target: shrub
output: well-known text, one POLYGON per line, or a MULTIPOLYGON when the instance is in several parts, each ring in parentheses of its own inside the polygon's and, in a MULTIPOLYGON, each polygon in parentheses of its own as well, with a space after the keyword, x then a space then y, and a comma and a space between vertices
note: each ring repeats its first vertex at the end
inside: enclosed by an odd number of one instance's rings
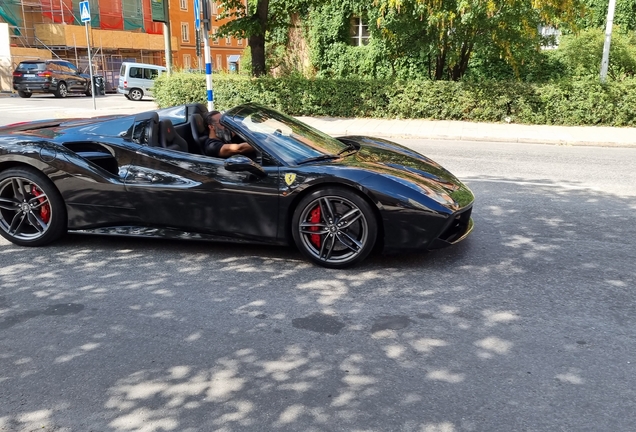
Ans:
MULTIPOLYGON (((542 84, 513 81, 466 81, 460 82, 420 80, 400 81, 345 78, 341 79, 309 79, 298 76, 278 78, 268 77, 252 78, 236 75, 215 74, 213 80, 216 108, 222 110, 245 102, 258 102, 292 115, 341 117, 418 118, 491 122, 507 121, 530 124, 588 125, 604 125, 623 126, 636 125, 636 79, 600 84, 597 79, 583 79, 542 84)), ((154 91, 159 106, 164 107, 193 102, 206 103, 205 74, 176 73, 169 76, 163 75, 156 81, 154 91)))

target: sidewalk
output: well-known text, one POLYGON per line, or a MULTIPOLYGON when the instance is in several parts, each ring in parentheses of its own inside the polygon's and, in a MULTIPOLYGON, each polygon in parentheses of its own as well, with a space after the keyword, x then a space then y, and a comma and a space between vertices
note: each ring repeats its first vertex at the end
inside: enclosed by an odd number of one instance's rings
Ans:
POLYGON ((330 135, 366 135, 390 138, 417 138, 424 139, 501 142, 553 144, 560 145, 636 147, 636 128, 627 128, 592 126, 562 126, 478 123, 459 121, 449 121, 410 119, 402 120, 380 119, 360 119, 297 117, 302 121, 330 135))

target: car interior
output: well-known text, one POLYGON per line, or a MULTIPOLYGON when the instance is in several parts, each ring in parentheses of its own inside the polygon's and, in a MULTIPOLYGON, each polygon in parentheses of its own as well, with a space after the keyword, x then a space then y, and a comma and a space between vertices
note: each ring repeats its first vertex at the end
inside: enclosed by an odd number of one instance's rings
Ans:
POLYGON ((174 121, 169 118, 161 118, 157 112, 148 112, 139 114, 135 118, 135 123, 132 135, 132 141, 152 147, 159 147, 192 154, 203 155, 203 147, 208 137, 207 128, 205 124, 204 116, 208 111, 206 106, 202 104, 190 104, 185 106, 184 120, 178 119, 174 121))

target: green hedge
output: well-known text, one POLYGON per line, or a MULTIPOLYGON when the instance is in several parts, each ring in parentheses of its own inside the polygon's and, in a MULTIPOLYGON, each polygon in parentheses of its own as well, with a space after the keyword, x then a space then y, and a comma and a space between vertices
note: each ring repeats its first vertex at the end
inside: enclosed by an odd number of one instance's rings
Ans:
MULTIPOLYGON (((499 122, 506 121, 529 124, 636 126, 636 78, 602 85, 596 80, 586 80, 544 84, 532 84, 520 82, 457 82, 424 80, 410 81, 347 79, 308 79, 300 77, 273 78, 265 77, 257 79, 232 75, 214 75, 215 106, 221 110, 246 102, 257 102, 296 116, 363 117, 390 118, 420 118, 444 120, 462 120, 486 122, 499 122)), ((154 91, 159 106, 164 107, 193 102, 206 103, 205 74, 176 73, 169 76, 163 75, 156 81, 154 91)))

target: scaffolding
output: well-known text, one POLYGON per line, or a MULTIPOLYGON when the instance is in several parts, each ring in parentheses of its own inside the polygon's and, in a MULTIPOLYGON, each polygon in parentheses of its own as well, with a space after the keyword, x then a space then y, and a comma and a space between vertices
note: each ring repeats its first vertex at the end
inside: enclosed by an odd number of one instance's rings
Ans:
MULTIPOLYGON (((10 42, 14 67, 21 61, 35 59, 47 59, 58 58, 74 63, 83 71, 88 72, 88 52, 85 38, 78 32, 64 27, 82 25, 79 16, 79 0, 1 0, 0 5, 0 22, 7 22, 10 30, 10 42), (66 38, 59 38, 53 43, 44 35, 64 33, 66 38)), ((162 26, 152 22, 150 15, 150 0, 89 0, 91 15, 91 52, 93 60, 93 71, 104 76, 107 82, 113 87, 118 80, 120 67, 123 61, 131 61, 164 65, 163 41, 159 47, 155 42, 144 48, 144 35, 157 35, 162 33, 162 26), (140 42, 119 45, 111 39, 125 41, 135 37, 140 42), (105 36, 109 39, 108 43, 101 41, 105 36)))

